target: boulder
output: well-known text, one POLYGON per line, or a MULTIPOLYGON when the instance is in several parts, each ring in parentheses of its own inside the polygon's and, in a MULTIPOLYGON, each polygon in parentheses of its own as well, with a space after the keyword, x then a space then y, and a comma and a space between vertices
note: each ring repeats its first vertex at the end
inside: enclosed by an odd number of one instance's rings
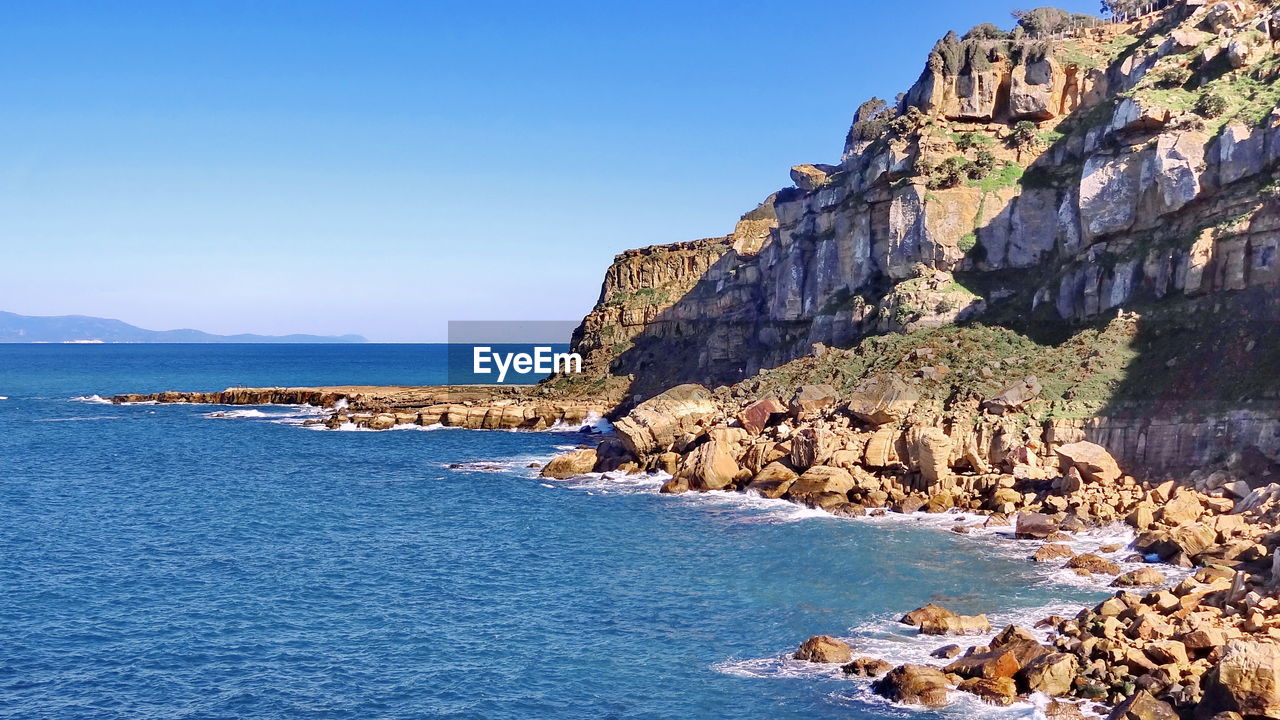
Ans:
POLYGON ((907 613, 900 620, 901 623, 914 626, 919 627, 928 621, 933 621, 960 617, 957 613, 937 605, 931 603, 907 613))
POLYGON ((675 477, 668 480, 660 487, 660 494, 682 494, 690 491, 688 480, 684 478, 675 477))
POLYGON ((855 483, 851 474, 844 469, 819 465, 810 468, 803 473, 790 488, 790 495, 797 496, 814 495, 820 493, 837 493, 843 495, 853 488, 855 483))
POLYGON ((987 704, 999 706, 1008 706, 1013 704, 1017 694, 1017 688, 1012 678, 1007 677, 989 678, 975 677, 963 681, 958 686, 959 690, 973 694, 987 704))
POLYGON ((1109 574, 1116 575, 1120 574, 1123 570, 1116 563, 1091 553, 1086 553, 1077 556, 1069 560, 1066 565, 1067 568, 1086 570, 1091 573, 1109 574))
POLYGON ((1205 511, 1194 492, 1184 490, 1179 492, 1171 499, 1162 505, 1155 513, 1156 519, 1172 526, 1190 525, 1199 521, 1205 511))
POLYGON ((793 416, 799 417, 813 414, 834 404, 839 395, 833 386, 825 384, 818 385, 805 385, 798 388, 789 403, 788 408, 793 416))
POLYGON ((1015 537, 1025 539, 1045 539, 1059 530, 1057 524, 1052 517, 1039 513, 1021 512, 1016 517, 1015 537))
POLYGON ((740 471, 731 445, 717 441, 710 441, 699 446, 685 457, 677 476, 687 479, 691 488, 699 490, 721 490, 733 484, 740 471))
POLYGON ((960 635, 990 632, 991 627, 985 613, 974 616, 959 616, 937 620, 929 620, 920 625, 920 633, 926 635, 960 635))
POLYGON ((1144 567, 1129 572, 1123 573, 1112 582, 1113 587, 1146 587, 1162 585, 1166 582, 1165 576, 1155 568, 1144 567))
POLYGON ((798 189, 808 192, 812 191, 826 184, 830 175, 839 170, 838 166, 823 164, 802 164, 791 167, 790 176, 798 189))
POLYGON ((936 668, 921 665, 905 664, 894 668, 886 675, 873 683, 872 687, 875 692, 891 700, 902 703, 930 707, 944 707, 947 703, 948 681, 946 675, 936 668))
POLYGON ((1233 711, 1247 717, 1280 718, 1280 645, 1232 639, 1223 650, 1221 662, 1205 675, 1203 681, 1204 697, 1200 707, 1208 712, 1233 711))
POLYGON ((1111 713, 1107 716, 1107 720, 1180 720, 1178 715, 1168 703, 1158 700, 1145 690, 1139 690, 1114 708, 1111 713))
POLYGON ((1020 669, 1020 664, 1012 653, 1002 649, 998 649, 985 652, 974 653, 958 658, 943 668, 944 672, 957 675, 964 678, 1012 678, 1020 669))
POLYGON ((564 479, 578 475, 592 472, 597 461, 597 451, 593 449, 581 449, 559 455, 546 464, 542 469, 540 475, 544 477, 556 479, 564 479))
POLYGON ((892 374, 883 374, 870 377, 860 383, 852 392, 847 408, 850 413, 862 421, 875 425, 883 425, 902 418, 915 406, 919 399, 918 393, 899 376, 892 374))
POLYGON ((1078 671, 1078 661, 1074 655, 1066 653, 1048 653, 1030 661, 1022 671, 1021 678, 1029 692, 1041 692, 1051 696, 1065 695, 1071 688, 1078 671))
POLYGON ((736 417, 740 425, 750 434, 756 435, 774 422, 776 418, 786 412, 788 408, 775 396, 771 395, 760 399, 743 409, 736 417))
POLYGON ((713 396, 705 387, 695 384, 683 384, 670 389, 640 404, 625 417, 614 423, 615 432, 626 449, 638 458, 665 451, 680 437, 695 431, 699 423, 713 415, 717 409, 713 396))
POLYGON ((767 498, 776 499, 786 494, 798 477, 797 473, 785 464, 781 462, 773 462, 763 468, 754 478, 746 489, 767 498))
POLYGON ((1035 562, 1042 563, 1058 559, 1069 559, 1075 557, 1075 552, 1068 546, 1064 544, 1050 543, 1041 546, 1032 557, 1035 562))
POLYGON ((951 644, 936 649, 930 653, 930 657, 942 659, 953 659, 961 654, 962 650, 959 645, 951 644))
POLYGON ((1030 376, 1004 389, 983 403, 984 409, 993 414, 1001 415, 1020 408, 1040 395, 1042 387, 1035 376, 1030 376))
POLYGON ((835 438, 827 430, 818 428, 804 428, 795 433, 791 438, 791 448, 790 459, 792 464, 796 469, 801 470, 817 465, 823 464, 830 460, 836 448, 835 438))
POLYGON ((852 650, 849 644, 841 640, 825 635, 818 635, 810 638, 801 645, 793 656, 794 659, 817 663, 848 663, 852 658, 852 650))
POLYGON ((914 428, 908 435, 909 450, 913 461, 920 473, 926 487, 932 487, 942 480, 950 476, 948 463, 951 447, 951 440, 941 428, 932 426, 921 428, 914 428))
POLYGON ((1093 482, 1112 482, 1120 478, 1122 474, 1116 461, 1106 449, 1099 445, 1084 440, 1056 447, 1055 452, 1058 456, 1064 472, 1066 468, 1074 466, 1086 480, 1093 482))
POLYGON ((893 666, 884 660, 870 657, 860 657, 855 659, 841 668, 845 674, 864 677, 878 677, 883 675, 890 671, 893 666))

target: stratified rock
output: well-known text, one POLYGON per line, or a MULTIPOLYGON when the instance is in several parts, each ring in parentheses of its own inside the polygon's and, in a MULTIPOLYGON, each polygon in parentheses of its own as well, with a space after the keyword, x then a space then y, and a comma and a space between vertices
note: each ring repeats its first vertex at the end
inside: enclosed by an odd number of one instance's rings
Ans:
POLYGON ((908 664, 895 667, 884 677, 876 681, 872 686, 875 692, 894 701, 906 704, 922 705, 928 707, 943 707, 948 703, 947 694, 948 682, 945 674, 936 668, 921 665, 908 664))
POLYGON ((803 643, 796 652, 793 657, 798 660, 820 663, 848 663, 852 658, 852 650, 849 644, 841 640, 825 635, 819 635, 810 638, 803 643))
POLYGON ((805 191, 812 191, 824 185, 830 174, 840 169, 836 166, 824 164, 800 164, 792 167, 790 171, 791 178, 798 188, 805 191))
POLYGON ((706 388, 696 384, 683 384, 670 389, 640 404, 627 415, 614 424, 616 434, 628 451, 640 458, 669 449, 676 439, 694 430, 699 422, 716 413, 716 406, 712 395, 706 388))
POLYGON ((563 454, 554 458, 543 467, 540 474, 544 477, 559 479, 564 479, 578 475, 592 472, 597 460, 597 451, 593 449, 580 449, 563 454))
POLYGON ((1081 441, 1059 446, 1054 449, 1064 466, 1073 466, 1090 482, 1112 482, 1120 478, 1122 474, 1116 461, 1106 449, 1099 445, 1085 441, 1081 441))
POLYGON ((950 475, 948 463, 951 446, 951 440, 941 428, 932 426, 921 428, 914 428, 908 435, 908 442, 911 456, 927 487, 932 487, 950 475))
POLYGON ((810 468, 803 473, 790 488, 790 494, 794 496, 814 495, 820 493, 837 493, 843 495, 854 487, 854 479, 849 472, 840 468, 819 465, 810 468))
POLYGON ((852 392, 847 407, 848 411, 862 421, 876 425, 883 425, 903 417, 915 406, 919 399, 918 393, 901 378, 893 374, 883 374, 870 377, 859 384, 852 392))
POLYGON ((733 484, 740 471, 731 446, 726 443, 713 440, 698 447, 685 458, 677 476, 688 479, 691 488, 701 490, 721 490, 733 484))
POLYGON ((1280 646, 1272 643, 1232 640, 1226 645, 1218 665, 1205 674, 1203 682, 1204 698, 1198 711, 1209 713, 1224 711, 1235 711, 1247 717, 1280 718, 1280 646))

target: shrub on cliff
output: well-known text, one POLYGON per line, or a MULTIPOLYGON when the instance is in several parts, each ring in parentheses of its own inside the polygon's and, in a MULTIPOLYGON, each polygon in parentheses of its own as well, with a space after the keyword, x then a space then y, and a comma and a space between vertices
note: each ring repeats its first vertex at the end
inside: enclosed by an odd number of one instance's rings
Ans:
POLYGON ((963 37, 964 40, 995 40, 1008 39, 1011 34, 1002 30, 990 22, 977 25, 970 29, 963 37))
POLYGON ((846 145, 858 142, 873 142, 883 136, 887 130, 891 121, 897 116, 897 108, 889 107, 885 101, 875 96, 859 106, 854 118, 854 122, 846 139, 846 145))
POLYGON ((1221 116, 1228 108, 1229 103, 1222 95, 1212 92, 1205 92, 1198 99, 1193 110, 1203 117, 1212 119, 1221 116))

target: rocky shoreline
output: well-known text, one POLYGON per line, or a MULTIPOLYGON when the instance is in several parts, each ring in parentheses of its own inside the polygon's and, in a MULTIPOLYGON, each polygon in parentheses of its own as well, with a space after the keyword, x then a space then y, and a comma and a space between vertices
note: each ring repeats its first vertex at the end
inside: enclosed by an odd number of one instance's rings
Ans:
POLYGON ((219 392, 183 392, 171 391, 149 394, 120 394, 110 398, 113 404, 144 403, 242 405, 307 405, 332 410, 328 415, 312 422, 332 429, 355 428, 382 430, 405 425, 457 427, 467 429, 541 430, 556 426, 581 426, 604 415, 611 407, 610 403, 546 397, 533 388, 488 386, 332 386, 312 387, 229 388, 219 392))
MULTIPOLYGON (((963 511, 987 516, 985 527, 1007 527, 1015 538, 1038 542, 1031 560, 1055 564, 1087 577, 1109 579, 1116 595, 1071 617, 1046 617, 1033 628, 1006 626, 986 645, 947 644, 943 638, 992 631, 985 616, 962 616, 930 605, 907 614, 902 621, 940 639, 936 666, 910 664, 894 667, 828 635, 808 639, 796 650, 796 659, 841 665, 849 675, 877 677, 875 691, 897 702, 935 707, 947 704, 948 690, 967 691, 994 705, 1008 705, 1035 692, 1058 698, 1050 707, 1052 717, 1077 717, 1082 707, 1108 712, 1111 718, 1197 718, 1280 717, 1280 603, 1275 590, 1280 485, 1252 483, 1223 469, 1183 482, 1127 476, 1105 448, 1092 443, 1019 434, 1016 439, 957 442, 965 434, 953 425, 912 423, 909 390, 883 378, 862 384, 850 397, 818 384, 798 387, 786 403, 776 396, 730 403, 698 385, 682 385, 648 400, 614 423, 616 432, 593 449, 583 448, 552 459, 541 474, 557 479, 590 472, 664 472, 671 475, 662 492, 741 491, 790 501, 840 515, 963 511), (1079 532, 1116 522, 1126 523, 1137 535, 1130 560, 1149 563, 1127 573, 1104 553, 1075 553, 1067 543, 1079 532), (1193 571, 1171 587, 1160 562, 1193 571)), ((988 405, 981 423, 1001 420, 1016 391, 988 405)), ((975 525, 957 522, 954 532, 969 533, 975 525)))

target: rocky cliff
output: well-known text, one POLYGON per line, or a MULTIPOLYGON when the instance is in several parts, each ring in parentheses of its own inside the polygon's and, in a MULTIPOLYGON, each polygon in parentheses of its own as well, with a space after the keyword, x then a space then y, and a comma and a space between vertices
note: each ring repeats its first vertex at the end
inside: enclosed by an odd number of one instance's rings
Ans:
MULTIPOLYGON (((1280 34, 1280 16, 1271 5, 1244 1, 1215 3, 1179 2, 1127 24, 1084 22, 1023 24, 1006 34, 985 26, 937 43, 918 82, 894 103, 869 100, 855 115, 839 164, 802 164, 792 169, 794 185, 771 196, 723 238, 624 252, 608 270, 600 299, 574 338, 595 374, 627 378, 635 400, 682 382, 729 384, 810 354, 815 343, 854 348, 870 336, 981 324, 1004 327, 1053 347, 1125 310, 1137 313, 1138 343, 1157 344, 1170 317, 1196 317, 1218 333, 1224 320, 1248 334, 1273 323, 1280 268, 1280 202, 1276 172, 1280 149, 1280 58, 1272 43, 1280 34)), ((1129 361, 1145 388, 1160 376, 1185 394, 1188 366, 1213 371, 1207 358, 1153 353, 1148 363, 1129 361)), ((1251 333, 1204 349, 1232 357, 1233 367, 1265 367, 1279 357, 1268 333, 1251 333)), ((1276 396, 1274 374, 1258 373, 1251 387, 1224 389, 1213 399, 1235 404, 1276 396)), ((1118 414, 1111 397, 1102 397, 1074 415, 1118 414)))

